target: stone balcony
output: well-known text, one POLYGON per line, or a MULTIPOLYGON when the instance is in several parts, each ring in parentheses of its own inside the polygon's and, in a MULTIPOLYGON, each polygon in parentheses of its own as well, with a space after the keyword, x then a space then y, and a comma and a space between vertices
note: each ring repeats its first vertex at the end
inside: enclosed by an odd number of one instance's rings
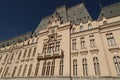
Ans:
POLYGON ((63 57, 64 55, 63 56, 63 51, 61 50, 57 51, 54 51, 50 53, 38 53, 38 55, 37 59, 40 60, 48 59, 55 58, 63 57))

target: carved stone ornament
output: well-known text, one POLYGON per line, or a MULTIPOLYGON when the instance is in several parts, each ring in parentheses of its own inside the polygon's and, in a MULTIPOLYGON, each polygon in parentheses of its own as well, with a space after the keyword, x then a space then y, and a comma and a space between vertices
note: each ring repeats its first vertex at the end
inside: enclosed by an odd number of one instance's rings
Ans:
POLYGON ((111 48, 108 50, 112 53, 118 53, 120 49, 120 48, 116 47, 118 48, 111 48))
POLYGON ((55 12, 51 18, 50 23, 50 25, 51 23, 53 27, 55 25, 60 21, 59 14, 57 12, 56 13, 55 12))
POLYGON ((100 51, 98 49, 94 49, 89 51, 91 52, 89 53, 94 54, 96 54, 100 51))
POLYGON ((88 51, 86 50, 82 51, 80 51, 80 53, 83 57, 83 55, 87 55, 88 53, 88 51))

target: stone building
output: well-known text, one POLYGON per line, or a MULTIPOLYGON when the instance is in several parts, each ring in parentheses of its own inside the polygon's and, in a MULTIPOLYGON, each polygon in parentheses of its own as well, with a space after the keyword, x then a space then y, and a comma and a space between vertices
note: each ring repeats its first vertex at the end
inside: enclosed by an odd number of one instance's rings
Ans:
POLYGON ((115 3, 101 8, 101 11, 97 20, 93 20, 89 14, 84 4, 82 3, 75 6, 68 8, 65 7, 67 6, 62 6, 56 9, 54 13, 51 15, 46 17, 41 20, 39 25, 38 26, 34 31, 26 33, 16 37, 3 41, 0 42, 0 80, 55 80, 120 80, 120 25, 120 3, 115 3))

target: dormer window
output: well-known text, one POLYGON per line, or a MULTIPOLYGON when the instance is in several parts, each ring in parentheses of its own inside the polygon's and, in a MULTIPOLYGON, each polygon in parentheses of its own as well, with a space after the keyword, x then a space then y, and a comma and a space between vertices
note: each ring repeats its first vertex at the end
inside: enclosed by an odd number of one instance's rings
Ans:
POLYGON ((30 44, 30 40, 28 40, 28 46, 30 44))
POLYGON ((93 28, 91 23, 88 24, 88 29, 92 29, 93 28))
POLYGON ((9 42, 8 41, 7 46, 9 46, 9 42))
POLYGON ((76 29, 74 28, 72 28, 72 33, 74 33, 76 29))
POLYGON ((108 22, 106 21, 104 21, 103 24, 104 25, 108 24, 108 22))
POLYGON ((83 26, 81 24, 80 29, 80 31, 83 31, 83 26))
POLYGON ((5 47, 3 43, 2 47, 5 47))
POLYGON ((32 43, 34 43, 34 39, 33 38, 32 43))

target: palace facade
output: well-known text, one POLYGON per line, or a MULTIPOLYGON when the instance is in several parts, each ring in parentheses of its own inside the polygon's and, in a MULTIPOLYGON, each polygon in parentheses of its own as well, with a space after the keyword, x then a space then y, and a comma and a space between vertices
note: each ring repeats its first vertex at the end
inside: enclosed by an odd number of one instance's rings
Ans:
POLYGON ((97 20, 93 20, 89 14, 84 4, 85 3, 82 3, 75 6, 68 8, 64 6, 57 8, 53 14, 44 18, 40 21, 40 23, 36 29, 34 31, 26 33, 8 40, 2 41, 0 43, 0 80, 120 80, 120 3, 115 3, 101 8, 101 11, 97 20))

